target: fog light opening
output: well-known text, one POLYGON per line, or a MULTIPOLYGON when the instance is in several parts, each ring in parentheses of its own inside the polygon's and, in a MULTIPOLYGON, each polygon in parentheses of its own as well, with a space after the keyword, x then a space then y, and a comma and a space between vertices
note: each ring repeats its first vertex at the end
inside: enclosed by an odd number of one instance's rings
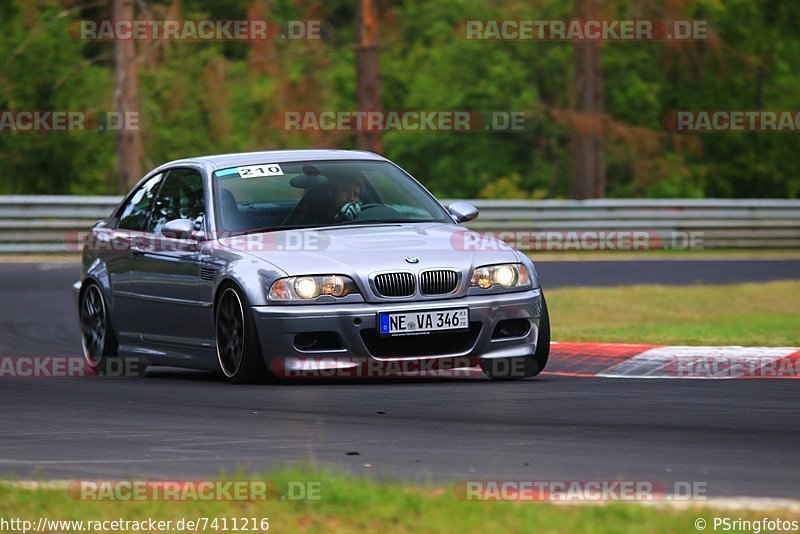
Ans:
POLYGON ((527 319, 507 319, 499 322, 496 326, 491 339, 501 339, 523 337, 527 335, 530 331, 530 321, 527 319))
POLYGON ((334 332, 305 332, 296 335, 294 339, 294 347, 300 351, 320 351, 339 350, 343 348, 338 335, 334 332))

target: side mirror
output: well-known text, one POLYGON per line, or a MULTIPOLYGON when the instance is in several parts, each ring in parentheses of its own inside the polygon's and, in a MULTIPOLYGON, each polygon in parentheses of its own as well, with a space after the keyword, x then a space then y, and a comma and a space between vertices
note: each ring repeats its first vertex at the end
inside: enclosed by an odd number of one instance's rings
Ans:
POLYGON ((448 206, 448 211, 458 223, 468 222, 477 218, 479 214, 479 210, 471 204, 463 202, 456 202, 448 206))
POLYGON ((191 239, 194 227, 194 221, 187 219, 175 219, 166 223, 161 229, 161 234, 168 238, 179 239, 191 239))

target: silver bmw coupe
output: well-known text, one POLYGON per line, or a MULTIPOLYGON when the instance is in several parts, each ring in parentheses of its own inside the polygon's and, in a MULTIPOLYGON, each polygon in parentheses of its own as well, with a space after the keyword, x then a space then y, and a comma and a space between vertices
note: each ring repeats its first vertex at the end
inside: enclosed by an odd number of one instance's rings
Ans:
POLYGON ((445 208, 415 179, 387 159, 369 152, 334 150, 296 150, 208 156, 170 162, 151 171, 131 190, 109 218, 94 225, 84 242, 81 280, 74 285, 85 357, 92 369, 102 368, 111 358, 135 358, 149 365, 165 365, 218 371, 233 383, 254 382, 285 374, 287 362, 303 362, 304 370, 396 362, 424 364, 456 360, 481 369, 490 378, 523 378, 539 374, 546 365, 550 348, 549 318, 545 300, 532 260, 504 243, 461 226, 479 215, 471 204, 455 203, 445 208))

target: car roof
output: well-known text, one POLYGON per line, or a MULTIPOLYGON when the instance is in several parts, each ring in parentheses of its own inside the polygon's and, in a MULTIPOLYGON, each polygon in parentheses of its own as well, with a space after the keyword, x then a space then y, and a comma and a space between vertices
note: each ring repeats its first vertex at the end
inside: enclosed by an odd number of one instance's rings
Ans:
POLYGON ((159 167, 171 167, 182 164, 191 164, 200 165, 212 171, 214 170, 240 166, 275 163, 285 163, 302 161, 347 160, 358 160, 387 161, 384 157, 371 152, 354 150, 318 149, 307 149, 305 150, 282 150, 212 155, 182 159, 169 162, 159 167))

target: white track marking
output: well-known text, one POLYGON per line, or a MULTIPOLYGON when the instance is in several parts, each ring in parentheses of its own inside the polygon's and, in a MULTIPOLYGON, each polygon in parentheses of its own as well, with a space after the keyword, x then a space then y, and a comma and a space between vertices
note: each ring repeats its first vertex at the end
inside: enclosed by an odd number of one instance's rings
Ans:
POLYGON ((595 376, 611 378, 677 378, 722 379, 737 378, 763 366, 775 365, 775 362, 799 350, 793 347, 742 347, 734 346, 724 347, 706 346, 667 346, 653 348, 607 369, 595 376))

